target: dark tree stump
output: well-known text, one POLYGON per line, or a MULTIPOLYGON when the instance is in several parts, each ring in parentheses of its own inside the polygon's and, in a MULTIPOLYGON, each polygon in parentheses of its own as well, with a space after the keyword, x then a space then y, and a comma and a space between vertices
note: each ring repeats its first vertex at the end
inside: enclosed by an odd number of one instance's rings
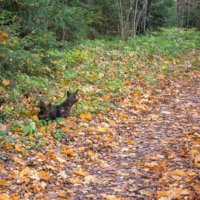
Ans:
POLYGON ((78 100, 77 98, 76 100, 76 96, 78 92, 78 89, 76 92, 72 93, 71 94, 68 90, 67 93, 67 98, 62 104, 54 106, 51 105, 51 103, 48 105, 46 105, 41 99, 40 103, 39 108, 40 106, 40 113, 38 114, 38 118, 41 120, 53 120, 57 118, 57 117, 61 117, 65 118, 69 117, 70 113, 70 111, 72 107, 78 100))

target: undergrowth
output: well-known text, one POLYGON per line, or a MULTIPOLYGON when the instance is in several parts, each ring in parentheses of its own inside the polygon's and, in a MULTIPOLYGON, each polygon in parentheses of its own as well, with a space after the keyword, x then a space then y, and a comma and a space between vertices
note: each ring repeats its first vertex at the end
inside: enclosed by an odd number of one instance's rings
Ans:
POLYGON ((79 101, 72 111, 72 115, 77 117, 82 113, 89 113, 93 114, 101 112, 107 113, 125 96, 131 93, 140 93, 148 90, 157 93, 153 90, 162 89, 162 82, 169 78, 174 80, 188 74, 188 68, 199 68, 199 61, 196 57, 200 46, 200 32, 193 29, 186 31, 182 29, 177 29, 165 29, 161 32, 152 33, 145 36, 137 36, 136 40, 131 39, 124 42, 116 37, 109 41, 103 40, 85 40, 79 45, 69 51, 56 50, 49 52, 49 56, 62 58, 53 61, 56 66, 55 70, 46 66, 39 74, 31 75, 24 73, 20 74, 20 84, 25 84, 28 89, 21 94, 17 89, 20 85, 16 86, 11 94, 7 89, 10 85, 1 87, 1 92, 2 96, 7 97, 12 94, 21 99, 17 104, 4 104, 2 108, 2 113, 8 117, 15 115, 14 120, 24 117, 34 116, 38 111, 36 108, 37 103, 40 99, 57 104, 63 101, 66 90, 74 91, 79 87, 79 101), (132 90, 129 89, 131 86, 132 90))

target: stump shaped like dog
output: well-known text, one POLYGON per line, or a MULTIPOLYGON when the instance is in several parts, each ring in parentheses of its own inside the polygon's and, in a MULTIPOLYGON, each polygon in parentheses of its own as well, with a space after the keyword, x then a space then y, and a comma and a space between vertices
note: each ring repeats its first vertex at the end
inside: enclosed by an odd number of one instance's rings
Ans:
POLYGON ((77 98, 76 100, 76 96, 78 92, 78 90, 75 91, 77 92, 71 93, 68 90, 67 93, 67 98, 62 104, 54 106, 51 105, 51 103, 47 105, 46 105, 44 101, 41 100, 40 103, 39 108, 40 106, 40 113, 38 114, 38 118, 41 120, 53 120, 57 118, 57 117, 61 117, 65 118, 69 117, 70 113, 70 111, 72 107, 78 100, 77 98))

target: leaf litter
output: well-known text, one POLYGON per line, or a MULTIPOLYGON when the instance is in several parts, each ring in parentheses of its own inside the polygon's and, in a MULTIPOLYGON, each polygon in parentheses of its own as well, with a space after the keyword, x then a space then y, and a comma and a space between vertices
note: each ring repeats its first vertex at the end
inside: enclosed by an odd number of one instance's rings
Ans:
MULTIPOLYGON (((157 69, 158 75, 152 79, 158 83, 153 87, 147 79, 147 75, 155 73, 147 69, 149 65, 153 65, 155 60, 147 57, 145 61, 137 60, 144 74, 138 72, 137 79, 131 78, 127 79, 127 64, 131 56, 125 56, 120 60, 124 68, 120 73, 116 72, 120 66, 110 60, 110 68, 108 72, 112 79, 116 77, 122 81, 122 90, 116 98, 112 97, 112 89, 105 88, 108 94, 99 97, 98 102, 110 100, 115 104, 115 108, 107 108, 106 112, 99 110, 94 116, 89 112, 90 106, 85 104, 79 118, 75 116, 45 125, 40 122, 34 124, 36 132, 27 134, 27 140, 18 140, 23 134, 23 127, 16 125, 11 133, 8 121, 1 125, 3 133, 7 131, 10 139, 6 138, 1 145, 1 151, 6 159, 0 159, 0 199, 109 199, 113 200, 130 199, 156 199, 165 200, 186 198, 187 199, 199 199, 200 189, 199 181, 200 165, 200 112, 199 108, 200 102, 200 73, 198 67, 200 62, 197 49, 195 54, 191 56, 190 51, 186 52, 189 59, 197 59, 196 66, 185 73, 184 60, 169 61, 165 55, 159 55, 164 65, 175 63, 165 74, 162 67, 157 69)), ((29 122, 29 127, 33 120, 37 120, 35 113, 29 122)), ((90 99, 89 93, 84 97, 86 102, 90 99)), ((107 74, 103 70, 99 76, 103 77, 107 74)), ((102 89, 102 84, 92 87, 102 89)), ((97 59, 94 62, 101 63, 101 58, 97 59)), ((85 94, 91 90, 86 87, 85 94)), ((107 59, 106 53, 103 59, 107 59)))

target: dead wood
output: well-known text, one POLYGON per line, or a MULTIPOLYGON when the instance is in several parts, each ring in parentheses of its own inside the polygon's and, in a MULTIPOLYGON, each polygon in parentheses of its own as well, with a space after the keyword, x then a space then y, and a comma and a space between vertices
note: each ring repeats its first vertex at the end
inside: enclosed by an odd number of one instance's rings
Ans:
POLYGON ((61 117, 65 118, 69 117, 70 113, 70 111, 72 107, 78 100, 77 98, 76 100, 76 96, 78 92, 78 90, 75 91, 77 92, 71 93, 68 90, 67 93, 67 98, 62 104, 54 106, 51 105, 51 103, 47 105, 46 105, 44 101, 41 100, 40 103, 39 108, 40 106, 40 113, 38 114, 38 118, 41 120, 53 120, 59 117, 61 117))

